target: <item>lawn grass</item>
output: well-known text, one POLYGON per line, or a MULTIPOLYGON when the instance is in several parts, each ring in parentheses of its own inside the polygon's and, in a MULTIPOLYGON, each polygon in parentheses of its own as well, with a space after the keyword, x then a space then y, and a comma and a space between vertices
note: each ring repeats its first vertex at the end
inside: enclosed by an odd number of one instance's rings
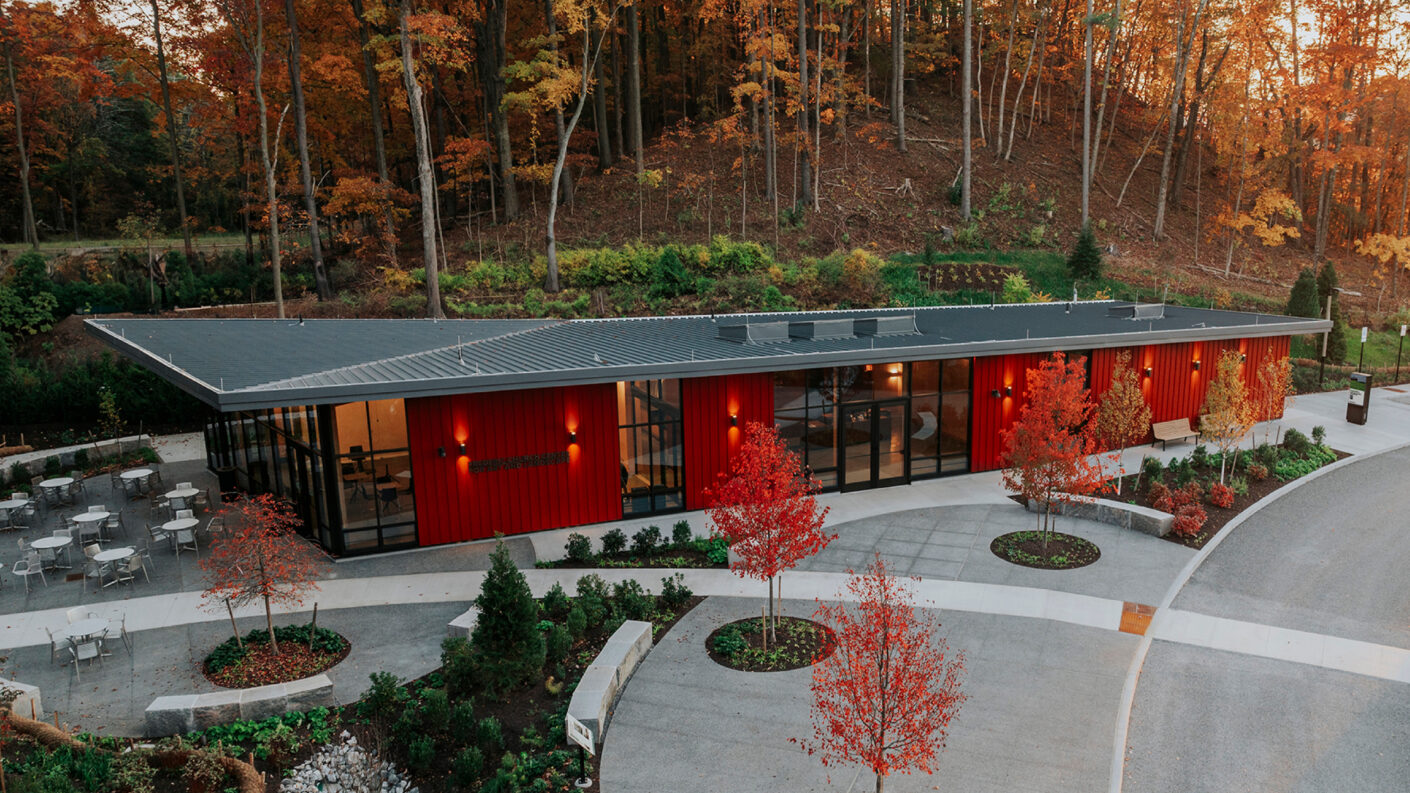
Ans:
MULTIPOLYGON (((1361 365, 1365 368, 1381 368, 1396 366, 1397 348, 1400 341, 1398 329, 1392 330, 1370 332, 1366 345, 1364 361, 1361 365)), ((1321 347, 1321 335, 1317 335, 1294 336, 1292 340, 1290 356, 1294 358, 1319 359, 1321 347)), ((1347 328, 1347 358, 1342 363, 1356 366, 1360 360, 1361 346, 1359 328, 1347 328)), ((1406 345, 1401 359, 1402 367, 1410 363, 1410 345, 1406 345)))

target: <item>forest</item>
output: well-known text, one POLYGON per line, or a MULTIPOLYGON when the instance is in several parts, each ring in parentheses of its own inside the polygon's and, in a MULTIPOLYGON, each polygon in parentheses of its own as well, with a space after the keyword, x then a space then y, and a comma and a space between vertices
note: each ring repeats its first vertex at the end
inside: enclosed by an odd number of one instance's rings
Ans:
POLYGON ((175 0, 0 4, 4 134, 0 142, 0 240, 33 245, 118 238, 137 247, 171 239, 175 255, 134 258, 164 290, 176 272, 201 272, 222 249, 228 264, 264 274, 244 299, 271 298, 282 315, 285 291, 329 300, 350 288, 425 289, 424 314, 444 316, 447 273, 522 263, 548 296, 562 291, 565 251, 633 242, 714 244, 715 237, 766 244, 779 258, 867 247, 881 254, 920 249, 1066 249, 1084 226, 1153 286, 1190 267, 1231 279, 1229 287, 1281 299, 1299 269, 1333 257, 1375 317, 1400 307, 1399 272, 1410 263, 1410 118, 1403 4, 1386 0, 940 0, 702 0, 693 4, 660 0, 443 0, 175 0))

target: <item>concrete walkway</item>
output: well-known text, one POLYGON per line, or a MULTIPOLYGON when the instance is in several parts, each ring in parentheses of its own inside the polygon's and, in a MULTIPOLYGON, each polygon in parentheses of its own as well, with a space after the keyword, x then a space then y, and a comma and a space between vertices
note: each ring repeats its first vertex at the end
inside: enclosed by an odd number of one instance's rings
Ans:
MULTIPOLYGON (((1179 590, 1213 549, 1196 554, 1171 543, 1085 521, 1063 519, 1062 530, 1096 539, 1104 558, 1085 570, 1057 572, 1013 567, 994 559, 986 547, 994 535, 1031 524, 1032 518, 1007 499, 994 472, 861 493, 823 495, 837 544, 783 580, 789 613, 811 612, 813 599, 836 599, 845 581, 844 571, 879 553, 923 579, 915 584, 920 605, 940 610, 953 646, 970 654, 973 688, 942 765, 947 778, 952 762, 974 766, 967 790, 1093 790, 1108 776, 1122 777, 1125 731, 1136 681, 1126 670, 1152 646, 1181 648, 1199 658, 1238 657, 1404 683, 1405 646, 1384 637, 1346 637, 1330 625, 1239 619, 1198 605, 1175 608, 1160 593, 1179 590), (1143 638, 1120 631, 1127 602, 1165 605, 1143 638), (1051 657, 1093 685, 1040 671, 1051 657), (996 753, 1014 754, 1016 741, 1026 748, 1007 766, 996 753), (1107 725, 1124 725, 1114 749, 1107 725), (1076 743, 1056 736, 1081 734, 1076 743)), ((407 678, 433 669, 447 615, 459 613, 478 592, 484 557, 491 543, 479 543, 334 564, 303 608, 315 602, 359 645, 383 650, 356 660, 357 675, 335 681, 340 699, 359 697, 377 663, 407 678)), ((54 705, 93 715, 88 726, 122 730, 148 693, 171 693, 173 665, 191 669, 190 648, 207 646, 227 631, 224 612, 204 609, 197 590, 183 590, 86 603, 101 616, 127 620, 142 649, 185 644, 172 655, 137 651, 131 668, 95 667, 91 692, 68 690, 54 705), (150 673, 146 686, 104 710, 93 705, 113 684, 150 673)), ((762 596, 761 586, 721 570, 683 571, 695 593, 714 596, 663 640, 622 700, 619 720, 609 732, 602 772, 606 790, 651 789, 650 780, 666 763, 644 770, 641 788, 614 765, 658 748, 634 743, 631 712, 656 698, 646 680, 677 681, 669 701, 685 707, 701 704, 687 681, 708 673, 692 637, 732 613, 752 613, 762 596)), ((1373 397, 1373 421, 1364 428, 1342 422, 1344 393, 1299 398, 1283 424, 1307 431, 1322 423, 1335 447, 1365 455, 1410 440, 1410 395, 1378 389, 1373 397)), ((0 615, 0 647, 19 649, 14 658, 30 675, 52 675, 45 692, 69 679, 69 670, 48 666, 45 627, 64 624, 62 607, 6 601, 12 611, 0 615)), ((519 561, 561 557, 567 533, 598 535, 617 525, 630 533, 649 523, 667 526, 683 518, 704 534, 703 515, 692 513, 531 535, 513 540, 519 561)), ((756 715, 750 696, 753 681, 779 688, 793 735, 806 727, 806 672, 751 676, 729 683, 741 687, 740 714, 756 715)), ((738 760, 742 789, 773 789, 771 771, 750 764, 773 757, 757 753, 701 761, 708 771, 738 760)), ((525 570, 537 594, 559 581, 569 590, 581 571, 525 570)), ((740 716, 727 724, 702 718, 695 733, 681 720, 678 733, 699 740, 737 728, 740 716)), ((608 582, 634 577, 656 590, 666 570, 600 570, 608 582)), ((1147 447, 1128 450, 1124 464, 1132 471, 1144 453, 1167 458, 1190 452, 1185 445, 1164 452, 1147 447)), ((172 446, 199 460, 189 439, 172 446)), ((680 790, 720 790, 712 784, 671 786, 680 790)), ((721 697, 721 687, 700 686, 700 696, 721 697)), ((765 720, 777 738, 783 725, 765 720)), ((816 772, 814 758, 801 761, 816 772)))

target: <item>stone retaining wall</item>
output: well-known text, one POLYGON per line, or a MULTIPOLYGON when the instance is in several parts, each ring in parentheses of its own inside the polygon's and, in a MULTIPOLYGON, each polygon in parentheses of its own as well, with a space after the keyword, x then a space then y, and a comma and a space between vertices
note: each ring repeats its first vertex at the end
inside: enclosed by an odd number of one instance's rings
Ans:
POLYGON ((146 736, 153 737, 194 732, 212 726, 242 720, 261 720, 287 712, 308 710, 317 707, 330 707, 336 705, 332 682, 326 674, 319 675, 290 682, 246 689, 231 689, 208 693, 157 697, 145 710, 146 736))
MULTIPOLYGON (((1173 525, 1173 515, 1158 510, 1127 503, 1092 497, 1068 496, 1066 500, 1055 502, 1054 513, 1066 516, 1091 520, 1138 531, 1160 537, 1167 536, 1173 525)), ((1042 506, 1035 500, 1028 500, 1027 507, 1030 512, 1042 512, 1042 506)))
POLYGON ((50 457, 59 458, 61 468, 65 471, 72 470, 75 465, 75 454, 81 450, 87 451, 90 462, 95 462, 100 454, 105 458, 118 456, 121 452, 132 451, 139 448, 152 445, 151 435, 142 434, 133 436, 59 448, 22 453, 0 458, 0 470, 9 478, 13 466, 20 465, 33 476, 43 473, 46 462, 50 457))
POLYGON ((644 621, 626 621, 609 639, 603 649, 584 673, 569 703, 568 714, 588 727, 592 731, 596 744, 601 745, 612 707, 617 697, 652 646, 652 624, 644 621))

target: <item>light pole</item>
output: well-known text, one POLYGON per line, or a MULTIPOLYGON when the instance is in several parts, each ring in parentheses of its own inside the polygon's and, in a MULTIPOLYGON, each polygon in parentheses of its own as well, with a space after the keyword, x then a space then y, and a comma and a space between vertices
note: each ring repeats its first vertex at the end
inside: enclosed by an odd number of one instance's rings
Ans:
POLYGON ((1400 329, 1399 339, 1397 353, 1397 361, 1395 375, 1395 382, 1399 383, 1401 359, 1401 354, 1407 330, 1407 326, 1403 324, 1400 329))

